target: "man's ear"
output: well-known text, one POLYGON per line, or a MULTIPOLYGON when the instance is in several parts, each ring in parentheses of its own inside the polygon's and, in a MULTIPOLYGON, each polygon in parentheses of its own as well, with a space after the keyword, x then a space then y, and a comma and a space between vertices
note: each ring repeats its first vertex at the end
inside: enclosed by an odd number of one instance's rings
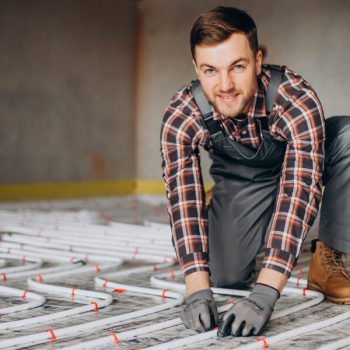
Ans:
POLYGON ((261 74, 261 69, 262 61, 263 57, 262 50, 259 49, 257 52, 256 57, 256 74, 259 75, 261 74))
POLYGON ((193 58, 192 62, 194 66, 198 79, 199 77, 197 66, 195 61, 193 58))

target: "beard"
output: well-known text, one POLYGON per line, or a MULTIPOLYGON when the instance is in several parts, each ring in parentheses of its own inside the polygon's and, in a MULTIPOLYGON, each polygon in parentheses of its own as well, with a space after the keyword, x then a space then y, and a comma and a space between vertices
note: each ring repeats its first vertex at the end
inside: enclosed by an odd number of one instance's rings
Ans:
POLYGON ((252 103, 254 99, 255 93, 255 89, 252 89, 245 94, 242 90, 232 90, 226 91, 219 91, 218 93, 214 93, 214 97, 210 97, 205 94, 208 100, 220 114, 225 118, 234 118, 247 113, 249 107, 252 103))

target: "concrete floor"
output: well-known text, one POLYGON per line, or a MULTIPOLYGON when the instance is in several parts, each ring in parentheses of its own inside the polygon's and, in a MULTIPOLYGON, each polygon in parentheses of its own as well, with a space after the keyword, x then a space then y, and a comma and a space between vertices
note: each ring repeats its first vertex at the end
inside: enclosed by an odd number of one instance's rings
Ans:
MULTIPOLYGON (((129 330, 178 318, 182 305, 158 313, 138 318, 130 322, 125 322, 118 325, 98 328, 64 339, 57 338, 54 342, 45 341, 31 346, 30 343, 18 346, 6 347, 2 341, 43 332, 50 328, 56 332, 60 329, 123 314, 155 305, 161 305, 165 303, 161 297, 130 293, 112 293, 114 298, 113 303, 97 312, 88 312, 49 322, 34 322, 28 326, 13 330, 2 330, 1 325, 6 322, 23 319, 70 309, 77 306, 77 301, 63 295, 39 292, 46 297, 46 302, 41 306, 27 311, 23 311, 1 316, 0 323, 0 348, 57 349, 79 344, 84 348, 83 342, 106 336, 112 332, 119 334, 129 330)), ((167 216, 164 198, 153 196, 137 197, 101 198, 87 200, 43 201, 17 204, 7 203, 0 204, 0 211, 6 210, 21 216, 23 228, 32 225, 40 213, 49 213, 54 210, 62 213, 55 218, 57 226, 62 223, 67 213, 78 223, 86 222, 87 227, 92 224, 106 225, 110 220, 140 225, 145 222, 167 223, 167 216)), ((269 322, 261 336, 268 338, 293 329, 306 326, 350 311, 350 307, 337 305, 324 301, 317 305, 299 312, 269 322)), ((287 339, 282 339, 277 344, 269 345, 270 349, 315 349, 350 335, 350 316, 345 320, 332 326, 287 339)), ((165 346, 167 342, 193 336, 197 334, 187 329, 181 324, 170 328, 136 337, 124 341, 120 340, 117 345, 118 349, 142 349, 161 344, 165 346)), ((256 343, 256 337, 240 338, 227 337, 223 339, 213 338, 196 343, 180 347, 188 349, 232 349, 244 344, 254 343, 262 349, 262 342, 256 343)), ((96 286, 94 282, 95 273, 84 273, 50 281, 50 284, 72 288, 106 292, 105 288, 96 286)), ((164 272, 169 272, 169 267, 163 271, 147 272, 125 276, 113 281, 129 285, 156 288, 150 284, 150 276, 164 272)), ((309 256, 308 248, 311 238, 315 236, 317 229, 317 222, 308 238, 294 275, 298 276, 302 268, 305 279, 309 256)), ((276 305, 275 312, 292 307, 309 299, 309 297, 283 295, 276 305)), ((151 264, 134 259, 126 259, 123 265, 111 270, 122 271, 131 268, 151 264)), ((0 308, 21 304, 23 300, 19 297, 3 296, 0 301, 0 308)), ((28 289, 26 278, 13 280, 9 279, 0 285, 28 289)), ((218 305, 226 304, 228 300, 235 300, 239 297, 215 295, 218 305)), ((166 226, 162 234, 171 248, 170 229, 166 226)), ((112 343, 94 347, 98 349, 114 349, 116 345, 112 343)), ((6 267, 23 264, 10 259, 6 267)), ((56 266, 58 264, 47 260, 44 267, 56 266)), ((182 283, 184 279, 175 276, 175 281, 182 283)), ((175 267, 170 270, 175 273, 179 267, 175 267)), ((169 280, 173 277, 169 274, 169 280)), ((294 282, 291 286, 296 287, 294 282)), ((74 226, 74 222, 69 224, 74 226)))

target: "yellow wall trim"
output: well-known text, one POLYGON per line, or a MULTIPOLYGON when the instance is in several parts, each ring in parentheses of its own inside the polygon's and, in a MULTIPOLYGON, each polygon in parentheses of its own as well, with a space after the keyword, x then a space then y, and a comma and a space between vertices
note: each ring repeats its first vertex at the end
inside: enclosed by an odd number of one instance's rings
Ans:
MULTIPOLYGON (((84 182, 56 183, 24 184, 16 184, 0 185, 0 201, 16 201, 23 200, 46 199, 59 199, 84 198, 102 196, 108 196, 142 194, 165 195, 164 181, 135 179, 132 180, 98 181, 84 182)), ((206 184, 204 188, 209 189, 212 184, 206 184)))

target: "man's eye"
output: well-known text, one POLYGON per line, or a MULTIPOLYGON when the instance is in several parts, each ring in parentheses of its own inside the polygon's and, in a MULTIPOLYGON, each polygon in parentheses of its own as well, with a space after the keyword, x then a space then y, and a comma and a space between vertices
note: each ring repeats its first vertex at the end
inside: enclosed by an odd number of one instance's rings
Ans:
POLYGON ((240 72, 238 71, 243 71, 245 67, 243 65, 239 64, 238 65, 234 65, 234 70, 240 72))
POLYGON ((208 68, 206 69, 205 69, 204 73, 210 75, 214 73, 214 69, 212 68, 208 68))

